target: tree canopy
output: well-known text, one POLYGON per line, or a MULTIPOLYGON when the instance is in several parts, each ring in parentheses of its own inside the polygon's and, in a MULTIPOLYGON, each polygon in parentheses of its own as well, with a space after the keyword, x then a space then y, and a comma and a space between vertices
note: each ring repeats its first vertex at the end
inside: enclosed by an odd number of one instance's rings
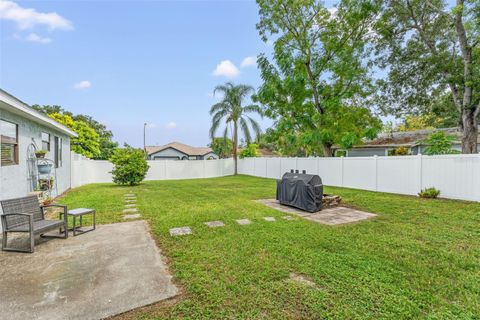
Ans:
POLYGON ((371 36, 369 28, 375 18, 375 7, 370 1, 346 0, 341 2, 336 11, 332 12, 325 8, 322 1, 312 0, 293 1, 287 0, 258 0, 260 20, 256 27, 264 41, 274 41, 274 52, 271 60, 265 55, 259 55, 258 62, 263 82, 255 98, 266 107, 265 114, 275 120, 274 130, 282 134, 287 144, 302 148, 309 154, 320 152, 327 156, 332 156, 332 147, 336 144, 346 148, 361 142, 364 137, 374 137, 381 127, 381 123, 369 109, 368 98, 372 90, 370 78, 368 73, 369 67, 364 61, 368 55, 367 44, 371 36))
POLYGON ((71 112, 68 111, 57 105, 33 105, 32 108, 38 111, 47 115, 57 114, 69 116, 73 121, 80 121, 84 123, 94 130, 98 135, 99 152, 92 155, 91 158, 101 160, 108 160, 112 155, 115 149, 118 148, 118 143, 113 141, 113 133, 103 124, 94 119, 90 116, 81 114, 75 115, 71 112))
POLYGON ((456 0, 454 8, 449 8, 444 0, 388 0, 380 2, 380 17, 375 24, 378 65, 386 70, 389 76, 379 81, 380 104, 386 112, 397 115, 414 114, 426 114, 436 103, 444 108, 450 106, 446 113, 456 115, 457 121, 463 131, 462 146, 463 153, 477 153, 478 120, 480 112, 480 44, 480 2, 476 0, 456 0))
POLYGON ((89 158, 93 158, 100 154, 100 143, 99 136, 96 131, 92 128, 85 122, 78 120, 74 120, 71 116, 64 114, 56 113, 52 113, 47 116, 53 119, 62 124, 68 127, 77 133, 78 137, 71 138, 71 150, 75 152, 83 155, 89 158))

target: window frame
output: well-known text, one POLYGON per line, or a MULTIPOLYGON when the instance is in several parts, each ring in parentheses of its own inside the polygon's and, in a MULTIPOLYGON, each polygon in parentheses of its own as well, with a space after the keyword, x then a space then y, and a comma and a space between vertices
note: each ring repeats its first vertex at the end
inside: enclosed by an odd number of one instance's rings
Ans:
POLYGON ((51 150, 51 134, 43 131, 41 131, 41 138, 42 146, 42 150, 49 151, 51 150), (44 135, 48 135, 48 141, 46 140, 44 140, 44 135), (47 148, 44 148, 44 143, 47 144, 47 148))
POLYGON ((59 168, 63 167, 63 140, 61 137, 55 136, 54 137, 54 147, 55 151, 54 158, 55 168, 59 168))
POLYGON ((0 118, 0 122, 4 122, 15 125, 15 141, 14 143, 6 142, 2 142, 1 139, 1 130, 0 133, 0 149, 3 149, 2 145, 13 145, 13 163, 4 164, 0 157, 0 167, 19 165, 19 126, 17 123, 7 120, 0 118))

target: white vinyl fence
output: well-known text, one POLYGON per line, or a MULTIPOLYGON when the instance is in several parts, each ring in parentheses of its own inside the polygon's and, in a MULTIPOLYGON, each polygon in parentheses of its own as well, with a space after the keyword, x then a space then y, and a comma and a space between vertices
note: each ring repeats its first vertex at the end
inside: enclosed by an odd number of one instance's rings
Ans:
MULTIPOLYGON (((292 169, 319 175, 325 185, 411 195, 415 195, 422 189, 428 187, 435 187, 441 191, 441 197, 476 201, 480 201, 480 155, 462 155, 381 157, 331 158, 249 158, 238 160, 238 170, 240 174, 277 179, 292 169)), ((232 175, 234 171, 234 164, 233 159, 223 159, 219 160, 156 160, 148 161, 150 168, 147 174, 146 180, 164 180, 206 178, 232 175)), ((106 161, 90 160, 75 154, 72 157, 72 188, 91 183, 111 182, 112 163, 106 161)))
POLYGON ((239 173, 248 175, 278 179, 285 173, 292 169, 301 171, 305 170, 311 174, 317 174, 322 178, 323 184, 327 185, 410 195, 415 195, 422 189, 428 187, 435 187, 441 191, 441 197, 447 198, 480 201, 480 154, 473 155, 412 156, 380 157, 324 158, 251 158, 239 160, 239 173))
MULTIPOLYGON (((216 177, 231 175, 234 173, 233 159, 221 159, 219 160, 153 160, 147 161, 150 167, 147 173, 146 180, 162 180, 185 179, 205 178, 216 177)), ((77 187, 92 183, 101 183, 112 182, 112 177, 111 173, 113 166, 109 161, 99 160, 91 160, 76 154, 72 154, 72 170, 71 187, 77 187)))

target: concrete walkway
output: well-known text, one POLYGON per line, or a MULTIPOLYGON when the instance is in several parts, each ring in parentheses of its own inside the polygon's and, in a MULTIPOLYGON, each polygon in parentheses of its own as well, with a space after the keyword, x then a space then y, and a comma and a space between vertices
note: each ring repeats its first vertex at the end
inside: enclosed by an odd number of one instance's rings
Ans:
POLYGON ((65 240, 57 239, 49 240, 35 247, 35 254, 29 254, 0 252, 0 318, 16 320, 31 319, 100 319, 175 296, 178 291, 174 284, 158 248, 152 238, 144 221, 129 222, 98 226, 96 231, 69 238, 65 240))

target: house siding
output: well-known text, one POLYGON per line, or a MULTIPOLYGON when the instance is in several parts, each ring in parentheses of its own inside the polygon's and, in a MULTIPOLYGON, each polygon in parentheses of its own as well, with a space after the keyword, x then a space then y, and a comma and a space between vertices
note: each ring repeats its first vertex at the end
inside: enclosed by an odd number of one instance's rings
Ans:
POLYGON ((180 160, 184 157, 188 157, 188 155, 175 149, 171 148, 168 148, 149 155, 149 160, 169 160, 167 159, 176 160, 180 160))
POLYGON ((54 141, 55 136, 62 138, 62 166, 56 169, 57 186, 58 190, 54 196, 62 193, 70 188, 71 167, 70 150, 70 137, 65 134, 50 128, 46 127, 35 122, 4 110, 0 110, 0 119, 12 122, 18 125, 18 164, 9 166, 0 166, 0 200, 5 199, 25 196, 31 191, 31 187, 28 178, 27 149, 32 142, 37 146, 37 150, 42 149, 42 145, 41 132, 50 133, 50 150, 45 157, 52 160, 55 158, 54 141))
POLYGON ((385 148, 357 148, 353 149, 349 149, 347 153, 347 157, 362 157, 379 156, 383 156, 387 155, 387 149, 385 148))

